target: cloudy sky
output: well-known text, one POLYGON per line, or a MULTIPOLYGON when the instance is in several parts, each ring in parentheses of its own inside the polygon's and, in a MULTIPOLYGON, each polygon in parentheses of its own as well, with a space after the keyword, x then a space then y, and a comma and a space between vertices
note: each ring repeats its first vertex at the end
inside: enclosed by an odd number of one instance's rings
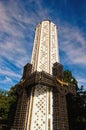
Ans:
POLYGON ((68 70, 72 71, 73 75, 78 81, 79 86, 84 85, 84 86, 86 90, 86 37, 86 1, 84 0, 0 0, 0 88, 7 90, 9 90, 11 86, 12 86, 19 82, 22 76, 23 68, 23 67, 26 63, 31 61, 32 50, 33 46, 35 32, 35 28, 39 22, 43 21, 41 20, 49 19, 53 22, 58 26, 58 32, 60 56, 60 63, 64 65, 64 69, 68 69, 68 70))

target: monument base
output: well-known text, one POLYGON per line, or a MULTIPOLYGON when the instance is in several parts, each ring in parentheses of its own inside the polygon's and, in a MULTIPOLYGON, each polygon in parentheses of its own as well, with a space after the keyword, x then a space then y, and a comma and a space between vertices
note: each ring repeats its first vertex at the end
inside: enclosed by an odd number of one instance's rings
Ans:
POLYGON ((18 102, 14 119, 14 121, 11 127, 11 130, 69 130, 68 116, 67 109, 66 95, 70 93, 72 94, 76 94, 76 90, 74 86, 71 84, 65 85, 67 84, 63 84, 63 87, 56 79, 56 77, 60 79, 59 80, 63 77, 63 72, 62 65, 58 63, 55 63, 53 67, 53 75, 51 75, 43 71, 41 72, 36 71, 36 72, 31 73, 31 64, 27 64, 24 68, 24 71, 22 79, 20 83, 16 85, 16 90, 18 94, 18 102), (28 70, 30 71, 27 71, 28 70))

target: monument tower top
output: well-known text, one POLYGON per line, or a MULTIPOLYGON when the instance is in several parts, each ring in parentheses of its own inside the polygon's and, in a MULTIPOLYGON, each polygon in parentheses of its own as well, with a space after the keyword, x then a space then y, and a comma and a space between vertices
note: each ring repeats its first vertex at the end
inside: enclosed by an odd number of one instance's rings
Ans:
POLYGON ((33 70, 36 71, 36 70, 39 71, 44 71, 48 73, 52 74, 52 67, 55 62, 59 62, 59 56, 58 41, 58 35, 57 28, 55 24, 49 20, 45 20, 41 22, 40 23, 36 28, 36 30, 34 44, 32 56, 31 62, 33 66, 33 70))

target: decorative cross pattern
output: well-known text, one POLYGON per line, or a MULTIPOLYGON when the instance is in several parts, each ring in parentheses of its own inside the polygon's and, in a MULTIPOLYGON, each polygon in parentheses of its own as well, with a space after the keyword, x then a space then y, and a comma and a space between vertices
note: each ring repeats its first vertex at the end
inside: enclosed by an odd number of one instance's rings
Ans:
POLYGON ((47 118, 46 120, 47 116, 47 94, 48 88, 45 86, 36 86, 34 94, 33 108, 32 119, 32 123, 31 130, 46 130, 46 124, 47 120, 46 122, 47 118))

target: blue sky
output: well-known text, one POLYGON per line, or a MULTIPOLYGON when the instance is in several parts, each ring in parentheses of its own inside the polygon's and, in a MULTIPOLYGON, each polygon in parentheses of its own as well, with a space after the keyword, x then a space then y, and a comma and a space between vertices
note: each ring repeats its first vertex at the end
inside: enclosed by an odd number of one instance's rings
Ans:
POLYGON ((23 67, 26 63, 31 61, 32 50, 34 41, 35 29, 39 22, 43 21, 41 20, 49 19, 53 22, 58 26, 59 49, 60 53, 60 63, 64 65, 64 69, 68 69, 68 70, 72 71, 74 77, 78 80, 78 84, 79 86, 84 85, 84 86, 86 90, 86 1, 84 0, 0 0, 0 88, 4 89, 9 90, 11 86, 12 86, 19 82, 22 76, 23 68, 23 67))

